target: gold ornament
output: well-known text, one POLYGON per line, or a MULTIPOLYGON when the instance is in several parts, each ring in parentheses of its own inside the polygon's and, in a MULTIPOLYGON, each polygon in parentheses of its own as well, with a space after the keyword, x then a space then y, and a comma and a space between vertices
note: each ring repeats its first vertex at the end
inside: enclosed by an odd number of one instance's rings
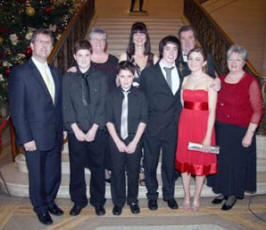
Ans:
POLYGON ((29 16, 34 16, 35 12, 35 9, 31 6, 30 5, 26 7, 26 14, 29 16))
POLYGON ((2 45, 4 41, 4 38, 0 36, 0 45, 2 45))

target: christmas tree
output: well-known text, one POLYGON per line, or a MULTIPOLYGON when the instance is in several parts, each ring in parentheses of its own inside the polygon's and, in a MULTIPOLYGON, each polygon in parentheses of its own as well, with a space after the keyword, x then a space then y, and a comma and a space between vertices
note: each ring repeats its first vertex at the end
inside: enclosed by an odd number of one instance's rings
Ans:
POLYGON ((24 63, 30 57, 32 52, 29 44, 34 31, 40 27, 49 28, 52 32, 56 42, 72 17, 74 12, 74 5, 73 0, 0 0, 0 103, 6 101, 7 97, 7 79, 10 75, 11 69, 17 65, 24 63))

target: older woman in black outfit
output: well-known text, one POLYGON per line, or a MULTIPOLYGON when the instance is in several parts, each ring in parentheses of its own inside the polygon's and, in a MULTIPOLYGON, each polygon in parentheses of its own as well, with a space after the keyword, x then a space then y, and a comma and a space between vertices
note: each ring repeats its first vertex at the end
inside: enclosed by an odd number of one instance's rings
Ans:
POLYGON ((220 145, 220 153, 218 156, 218 171, 217 175, 208 178, 208 185, 212 186, 214 192, 220 194, 211 202, 214 204, 219 204, 225 201, 222 206, 221 210, 228 210, 232 208, 238 199, 244 198, 244 191, 256 192, 256 153, 255 132, 261 118, 263 110, 262 107, 262 98, 260 88, 258 82, 254 77, 243 70, 248 52, 242 47, 238 45, 232 45, 227 53, 227 64, 229 73, 220 77, 222 87, 218 95, 216 115, 216 134, 217 144, 220 145))

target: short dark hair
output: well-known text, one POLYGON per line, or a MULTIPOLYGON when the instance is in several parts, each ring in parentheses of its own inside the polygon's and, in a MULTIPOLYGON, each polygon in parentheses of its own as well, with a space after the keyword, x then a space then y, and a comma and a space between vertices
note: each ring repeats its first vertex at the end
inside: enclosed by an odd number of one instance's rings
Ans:
POLYGON ((185 25, 187 26, 183 26, 179 29, 178 34, 179 40, 180 38, 180 36, 182 32, 192 31, 195 38, 196 40, 198 38, 198 34, 194 27, 190 25, 185 25))
POLYGON ((136 68, 135 66, 132 62, 128 61, 122 61, 118 63, 117 70, 117 74, 119 74, 121 70, 126 70, 130 71, 134 76, 136 68))
POLYGON ((207 57, 206 53, 202 47, 195 47, 197 48, 192 48, 194 49, 190 50, 187 56, 189 58, 192 53, 195 53, 193 52, 199 53, 203 56, 203 60, 206 61, 207 57))
POLYGON ((171 35, 164 37, 159 43, 159 48, 160 60, 163 56, 163 51, 165 46, 169 43, 175 44, 176 45, 178 50, 178 55, 180 52, 180 43, 179 39, 176 36, 171 35))
POLYGON ((90 42, 87 40, 79 40, 75 43, 74 48, 74 54, 76 54, 79 50, 83 49, 88 50, 92 53, 92 48, 90 42))
POLYGON ((36 39, 37 35, 42 34, 49 36, 51 39, 52 45, 54 41, 54 39, 52 33, 49 29, 45 28, 40 28, 36 30, 33 34, 31 41, 31 43, 34 43, 36 39))

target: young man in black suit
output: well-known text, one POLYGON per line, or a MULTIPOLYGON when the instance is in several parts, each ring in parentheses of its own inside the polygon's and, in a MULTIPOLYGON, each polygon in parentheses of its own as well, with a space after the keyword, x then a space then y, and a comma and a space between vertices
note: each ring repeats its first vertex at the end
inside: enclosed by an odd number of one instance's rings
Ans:
POLYGON ((86 40, 79 40, 74 47, 74 57, 77 63, 77 71, 67 73, 63 80, 63 102, 64 124, 68 133, 70 164, 70 195, 74 205, 69 214, 73 216, 78 215, 88 202, 86 194, 86 184, 84 172, 84 168, 89 168, 91 172, 90 187, 90 202, 95 208, 96 215, 105 215, 104 202, 105 204, 105 186, 104 163, 104 153, 105 145, 102 144, 106 138, 105 131, 106 116, 105 111, 105 104, 107 96, 107 85, 105 75, 101 72, 91 68, 91 55, 92 49, 90 43, 86 40))
POLYGON ((123 61, 119 63, 117 77, 120 87, 115 88, 108 98, 107 105, 107 127, 111 137, 110 142, 112 165, 112 178, 111 183, 112 199, 114 204, 113 213, 115 215, 120 215, 123 207, 126 201, 130 207, 131 212, 137 215, 140 211, 138 204, 138 185, 142 144, 141 143, 142 135, 145 129, 147 121, 147 105, 145 95, 138 88, 132 87, 135 71, 134 65, 128 61, 123 61), (126 182, 125 173, 127 173, 127 185, 128 191, 126 196, 126 182))
POLYGON ((160 151, 162 148, 162 163, 161 172, 163 189, 163 200, 167 202, 168 206, 172 209, 177 209, 178 205, 174 198, 175 172, 174 163, 177 135, 177 124, 181 108, 180 93, 183 77, 176 65, 176 61, 180 47, 180 41, 174 36, 167 36, 161 40, 159 44, 160 60, 157 64, 146 69, 141 73, 141 89, 145 92, 148 103, 148 118, 147 127, 144 138, 144 164, 147 190, 148 206, 150 210, 156 210, 158 207, 157 203, 158 195, 158 184, 156 172, 159 159, 160 151))
POLYGON ((21 144, 25 151, 26 160, 29 178, 29 193, 32 204, 40 222, 47 225, 53 222, 49 214, 49 212, 55 215, 62 215, 63 211, 56 205, 55 200, 61 181, 61 153, 63 138, 62 103, 62 77, 57 69, 47 64, 47 59, 52 49, 53 41, 50 31, 45 29, 38 29, 35 33, 30 44, 32 51, 32 57, 24 64, 14 69, 9 79, 9 102, 11 118, 15 128, 18 143, 21 144))

